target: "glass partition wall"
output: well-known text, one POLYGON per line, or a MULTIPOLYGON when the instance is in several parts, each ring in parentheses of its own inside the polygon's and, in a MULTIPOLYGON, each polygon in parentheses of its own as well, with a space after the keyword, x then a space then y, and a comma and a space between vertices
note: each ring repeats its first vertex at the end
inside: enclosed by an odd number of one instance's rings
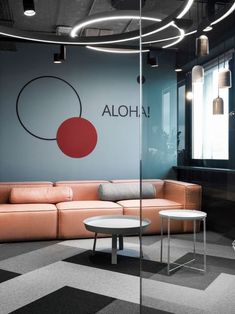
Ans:
MULTIPOLYGON (((138 232, 124 234, 124 239, 120 237, 98 237, 94 253, 94 234, 84 227, 83 220, 95 216, 111 215, 124 217, 123 214, 137 217, 137 227, 139 222, 139 207, 125 206, 125 201, 121 202, 122 198, 109 199, 103 195, 104 203, 100 203, 101 195, 98 190, 99 185, 118 185, 128 193, 128 186, 134 183, 135 197, 139 199, 140 157, 140 117, 142 110, 140 106, 139 33, 139 4, 132 6, 126 1, 126 6, 131 12, 127 17, 120 1, 71 1, 73 7, 68 10, 69 4, 59 0, 55 12, 51 12, 55 1, 50 1, 50 10, 46 11, 42 1, 37 1, 38 17, 43 11, 49 20, 55 21, 56 12, 60 12, 58 23, 70 18, 69 22, 75 24, 79 15, 84 27, 76 28, 75 39, 71 39, 68 33, 58 35, 50 34, 56 41, 50 44, 50 35, 45 44, 36 40, 43 34, 36 34, 33 16, 30 21, 22 17, 8 32, 13 34, 16 27, 27 30, 27 37, 31 33, 32 41, 9 42, 16 48, 14 52, 1 52, 0 69, 0 135, 2 148, 0 159, 0 181, 65 181, 73 190, 74 198, 70 208, 65 206, 58 214, 60 223, 58 244, 52 243, 47 252, 40 251, 36 267, 31 259, 27 260, 27 269, 17 258, 17 270, 6 265, 5 269, 25 274, 40 267, 41 275, 37 279, 36 287, 33 274, 32 281, 21 281, 21 296, 15 295, 15 303, 11 292, 16 290, 11 286, 5 290, 4 305, 9 313, 26 304, 25 312, 32 312, 31 303, 43 296, 47 299, 47 295, 62 288, 60 300, 53 301, 52 313, 66 312, 87 313, 138 313, 140 297, 140 249, 138 232), (64 293, 79 301, 79 305, 72 308, 73 300, 69 301, 65 310, 60 308, 64 293), (59 261, 62 268, 57 269, 54 263, 47 262, 49 254, 55 262, 59 261), (134 42, 122 40, 137 33, 137 38, 134 42), (52 270, 44 273, 43 266, 47 266, 52 270)), ((125 221, 110 221, 118 228, 125 229, 125 221)), ((32 243, 32 251, 41 247, 36 243, 32 243)), ((68 32, 67 27, 60 27, 57 31, 68 32)), ((42 31, 50 32, 54 25, 48 31, 46 22, 42 31)), ((145 116, 149 115, 147 106, 145 116)), ((17 237, 17 230, 12 227, 17 237)), ((1 247, 1 254, 5 254, 1 247)))
MULTIPOLYGON (((234 21, 225 19, 234 11, 234 2, 230 0, 227 6, 216 4, 211 7, 208 1, 191 1, 191 7, 185 8, 184 23, 189 18, 194 28, 176 22, 180 14, 174 19, 174 23, 185 30, 184 39, 177 41, 179 34, 170 35, 170 31, 165 29, 145 37, 146 30, 142 24, 141 30, 142 34, 141 45, 143 51, 149 43, 151 50, 148 54, 142 53, 142 77, 141 104, 143 113, 141 119, 141 137, 140 172, 142 197, 140 207, 142 224, 147 219, 151 220, 150 227, 141 233, 141 313, 148 313, 147 307, 166 313, 214 313, 233 313, 234 299, 232 291, 235 270, 234 233, 234 159, 234 78, 235 68, 234 55, 235 33, 227 31, 234 21), (211 49, 203 55, 198 50, 199 41, 208 35, 211 49), (146 191, 151 188, 149 184, 156 189, 155 199, 147 196, 146 191), (229 73, 227 82, 223 81, 223 73, 229 73), (212 25, 206 28, 209 16, 212 25), (217 107, 218 97, 222 105, 217 107), (196 70, 200 70, 199 79, 197 75, 196 70), (213 296, 208 292, 213 288, 213 296)), ((179 2, 175 1, 169 5, 155 1, 152 8, 152 16, 164 19, 167 14, 169 23, 179 2)), ((144 17, 147 13, 142 5, 140 16, 144 17)))
POLYGON ((0 34, 14 38, 7 42, 1 42, 0 78, 0 136, 2 148, 0 156, 0 181, 69 181, 74 191, 74 201, 84 201, 85 207, 61 208, 60 224, 58 231, 61 246, 51 245, 49 253, 63 251, 55 264, 48 263, 48 254, 35 265, 28 257, 31 253, 9 263, 1 264, 7 272, 25 273, 40 269, 37 285, 31 285, 31 295, 20 292, 29 290, 28 281, 22 281, 20 290, 9 285, 4 289, 7 314, 29 303, 28 313, 32 302, 64 286, 76 289, 74 299, 83 299, 83 289, 85 294, 84 312, 123 313, 234 313, 234 252, 231 244, 234 239, 234 176, 235 162, 234 135, 235 128, 234 87, 229 83, 228 89, 218 88, 218 69, 230 70, 233 82, 235 70, 233 33, 226 31, 235 29, 231 18, 228 29, 220 25, 234 10, 234 1, 164 1, 160 0, 114 1, 76 1, 70 6, 64 1, 50 1, 50 9, 45 1, 37 1, 38 16, 43 13, 48 22, 36 24, 36 20, 27 20, 18 1, 10 1, 12 16, 7 9, 0 25, 0 34), (84 227, 83 219, 100 215, 122 216, 129 221, 114 220, 108 227, 115 225, 122 228, 112 237, 95 237, 84 227), (222 30, 221 36, 211 36, 214 41, 209 56, 195 58, 195 40, 205 28, 222 30), (207 232, 203 234, 205 217, 200 213, 201 222, 185 221, 181 215, 184 210, 201 210, 207 214, 207 232), (192 67, 203 65, 205 82, 192 86, 192 67), (172 222, 159 214, 161 210, 178 210, 172 222), (130 223, 134 215, 137 226, 134 233, 121 233, 130 223), (210 25, 199 25, 203 20, 209 14, 210 25), (178 61, 183 65, 183 72, 177 75, 178 61), (45 265, 51 269, 57 280, 49 276, 45 265), (58 27, 51 23, 57 14, 58 27), (111 194, 115 185, 119 196, 111 194), (19 264, 26 258, 28 267, 19 264), (111 190, 98 189, 107 186, 111 190), (100 204, 101 197, 106 203, 100 204), (182 267, 178 264, 195 268, 182 267))
MULTIPOLYGON (((150 220, 151 224, 141 236, 141 247, 142 251, 141 268, 141 313, 148 313, 149 307, 153 311, 164 310, 164 301, 170 298, 170 294, 164 287, 166 279, 165 273, 166 269, 165 264, 166 258, 167 246, 163 252, 163 259, 161 263, 161 249, 160 244, 161 220, 159 215, 159 211, 167 207, 167 202, 165 199, 165 184, 163 180, 167 178, 176 178, 171 168, 177 165, 177 76, 175 71, 176 59, 175 51, 163 47, 170 45, 173 41, 166 40, 162 41, 162 39, 177 35, 174 29, 164 29, 164 21, 160 26, 164 30, 155 33, 150 36, 145 37, 146 30, 142 24, 142 31, 143 35, 141 40, 142 50, 146 48, 147 43, 151 43, 149 53, 142 53, 142 95, 141 140, 141 182, 142 190, 141 217, 143 224, 146 218, 150 220), (145 192, 152 187, 154 191, 154 195, 149 199, 145 192)), ((157 1, 153 4, 152 11, 152 16, 163 20, 166 16, 169 24, 169 16, 180 8, 179 4, 171 3, 172 7, 166 8, 163 2, 157 1)), ((142 7, 142 16, 148 15, 147 8, 142 7)), ((168 210, 173 205, 168 202, 168 210)), ((155 23, 155 29, 158 29, 158 23, 155 23)))

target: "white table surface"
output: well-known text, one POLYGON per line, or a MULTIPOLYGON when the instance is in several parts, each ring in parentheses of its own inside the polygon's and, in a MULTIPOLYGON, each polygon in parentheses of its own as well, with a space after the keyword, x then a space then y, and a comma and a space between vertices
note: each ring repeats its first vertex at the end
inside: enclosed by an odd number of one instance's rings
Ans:
MULTIPOLYGON (((91 226, 104 228, 108 228, 112 229, 115 228, 121 228, 125 229, 126 228, 133 228, 140 227, 140 219, 136 219, 127 217, 124 216, 120 218, 118 217, 112 217, 108 218, 104 217, 100 216, 102 217, 93 217, 84 221, 87 224, 91 226)), ((149 223, 148 221, 142 220, 142 227, 148 225, 149 223)))
POLYGON ((159 212, 159 214, 161 217, 173 219, 178 220, 191 220, 202 219, 206 217, 208 215, 204 212, 196 210, 185 209, 181 209, 179 210, 163 210, 159 212))

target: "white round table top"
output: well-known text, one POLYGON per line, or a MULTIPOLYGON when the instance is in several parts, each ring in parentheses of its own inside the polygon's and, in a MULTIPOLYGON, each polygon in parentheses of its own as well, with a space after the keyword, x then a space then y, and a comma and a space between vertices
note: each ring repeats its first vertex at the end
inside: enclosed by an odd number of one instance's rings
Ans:
MULTIPOLYGON (((84 223, 88 224, 91 226, 106 228, 131 228, 140 227, 140 221, 139 217, 129 216, 95 216, 97 217, 92 217, 85 220, 84 223)), ((148 223, 150 222, 146 220, 142 220, 142 226, 150 224, 148 223)))
MULTIPOLYGON (((87 229, 98 232, 100 231, 105 232, 114 233, 117 231, 125 233, 135 229, 138 230, 140 229, 140 218, 137 216, 119 216, 111 215, 113 216, 106 215, 108 216, 97 216, 89 218, 88 218, 83 221, 87 229)), ((146 219, 142 219, 141 226, 142 228, 146 228, 151 222, 150 220, 146 219)))
POLYGON ((159 214, 161 217, 173 219, 178 220, 193 220, 202 219, 206 217, 207 215, 207 213, 201 211, 188 209, 180 209, 175 210, 171 209, 173 210, 163 210, 159 212, 159 214))

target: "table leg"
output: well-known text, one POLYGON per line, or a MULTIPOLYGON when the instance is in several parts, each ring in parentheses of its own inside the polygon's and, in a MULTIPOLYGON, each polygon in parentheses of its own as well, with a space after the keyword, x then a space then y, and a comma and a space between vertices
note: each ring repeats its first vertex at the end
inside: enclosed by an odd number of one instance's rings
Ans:
POLYGON ((139 243, 141 244, 140 247, 140 258, 143 259, 144 258, 142 244, 141 235, 139 235, 139 243))
POLYGON ((111 263, 113 264, 117 264, 117 235, 113 234, 112 237, 112 252, 111 263))
POLYGON ((162 263, 163 249, 163 219, 161 216, 161 240, 160 255, 160 262, 162 263))
POLYGON ((194 258, 195 260, 196 254, 196 220, 193 220, 193 233, 194 231, 193 240, 193 248, 194 258))
POLYGON ((93 249, 92 254, 93 256, 95 254, 96 244, 97 237, 97 233, 95 233, 94 241, 93 245, 93 249))
POLYGON ((204 270, 206 273, 206 218, 204 218, 203 221, 203 234, 204 250, 204 270))
POLYGON ((119 235, 119 250, 123 250, 123 235, 119 235))
POLYGON ((167 266, 167 273, 169 276, 170 272, 170 219, 168 216, 168 251, 167 266))

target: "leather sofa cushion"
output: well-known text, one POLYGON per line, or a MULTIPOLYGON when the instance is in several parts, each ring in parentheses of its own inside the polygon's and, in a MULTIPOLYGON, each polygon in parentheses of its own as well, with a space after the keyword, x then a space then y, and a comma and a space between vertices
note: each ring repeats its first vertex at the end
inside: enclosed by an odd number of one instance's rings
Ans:
MULTIPOLYGON (((156 190, 156 198, 164 198, 164 180, 158 179, 143 179, 142 182, 145 183, 149 183, 154 185, 156 190)), ((124 184, 136 183, 140 184, 140 180, 138 179, 120 179, 118 180, 111 180, 111 182, 116 184, 117 183, 126 183, 124 184)))
POLYGON ((24 182, 1 182, 0 185, 0 203, 8 203, 11 191, 12 188, 17 187, 52 187, 53 185, 53 183, 52 182, 44 181, 26 181, 24 182))
POLYGON ((107 201, 72 201, 68 202, 63 202, 56 204, 56 206, 59 210, 63 210, 70 209, 68 210, 90 209, 103 209, 110 208, 108 209, 122 208, 121 205, 119 205, 116 203, 111 202, 107 201))
MULTIPOLYGON (((173 209, 183 208, 183 205, 179 203, 165 199, 143 199, 142 202, 142 206, 143 208, 147 207, 151 207, 173 209)), ((140 200, 124 200, 116 202, 125 208, 139 208, 140 206, 140 200)))
MULTIPOLYGON (((140 184, 138 183, 128 183, 130 184, 122 183, 107 183, 105 184, 101 184, 99 188, 99 196, 101 200, 108 201, 116 201, 123 200, 136 199, 140 199, 140 184)), ((143 183, 142 186, 142 198, 154 198, 156 194, 155 188, 153 184, 147 183, 143 183)))
POLYGON ((73 195, 71 187, 31 187, 29 188, 12 188, 10 196, 10 203, 17 204, 26 204, 41 203, 45 203, 54 204, 59 202, 68 201, 72 200, 73 195))
POLYGON ((55 211, 57 210, 55 205, 51 204, 0 204, 0 213, 4 213, 23 212, 33 212, 50 211, 55 211))

